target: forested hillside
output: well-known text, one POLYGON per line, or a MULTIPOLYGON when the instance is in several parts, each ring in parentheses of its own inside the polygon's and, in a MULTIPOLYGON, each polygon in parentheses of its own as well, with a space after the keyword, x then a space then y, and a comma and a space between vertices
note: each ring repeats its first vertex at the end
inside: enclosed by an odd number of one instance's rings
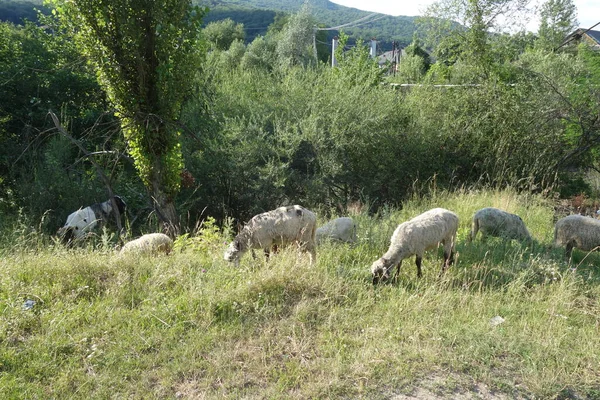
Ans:
MULTIPOLYGON (((269 26, 275 21, 277 15, 284 16, 298 11, 304 2, 299 0, 279 1, 232 1, 224 0, 212 1, 196 0, 197 4, 209 7, 210 11, 204 19, 205 23, 229 18, 244 25, 247 43, 251 42, 256 36, 265 35, 269 26)), ((390 50, 392 46, 391 42, 396 41, 402 46, 408 45, 412 39, 415 28, 415 17, 400 16, 396 17, 379 15, 371 18, 372 22, 353 27, 344 28, 344 32, 350 35, 352 42, 360 38, 368 40, 375 36, 380 42, 380 51, 390 50)), ((312 0, 309 4, 316 23, 324 27, 333 27, 352 22, 369 15, 371 13, 335 4, 327 0, 312 0)), ((24 18, 35 22, 36 16, 35 8, 39 9, 46 13, 50 10, 42 5, 42 0, 0 0, 0 20, 21 24, 24 18)), ((339 33, 338 31, 330 31, 327 40, 339 33)))
MULTIPOLYGON (((264 34, 267 27, 274 21, 269 12, 282 12, 288 14, 297 12, 305 2, 300 0, 276 1, 263 1, 259 0, 237 1, 220 0, 211 2, 200 1, 199 4, 208 5, 211 10, 206 19, 207 22, 228 18, 244 24, 250 42, 257 34, 264 34)), ((352 38, 352 43, 357 39, 369 40, 374 37, 380 41, 380 51, 392 50, 392 41, 396 41, 402 46, 406 46, 411 42, 415 28, 415 17, 401 16, 396 17, 392 16, 377 15, 369 19, 373 22, 362 23, 356 26, 351 26, 342 29, 352 38)), ((324 27, 334 27, 356 21, 373 13, 335 4, 327 0, 312 0, 308 4, 317 24, 324 27)), ((330 37, 340 33, 337 31, 332 31, 329 36, 330 37)))

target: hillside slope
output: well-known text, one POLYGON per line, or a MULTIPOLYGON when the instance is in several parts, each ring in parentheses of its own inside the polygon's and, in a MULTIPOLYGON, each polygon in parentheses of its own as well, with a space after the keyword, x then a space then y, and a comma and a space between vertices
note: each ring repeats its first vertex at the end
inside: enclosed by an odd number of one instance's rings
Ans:
MULTIPOLYGON (((292 13, 298 11, 303 4, 303 0, 210 0, 199 0, 198 4, 209 6, 211 11, 206 18, 206 22, 230 18, 237 22, 245 24, 248 42, 258 35, 266 33, 267 28, 274 20, 276 13, 292 13)), ((398 41, 401 46, 406 46, 412 41, 412 37, 415 30, 415 17, 403 16, 386 16, 379 14, 369 19, 370 22, 354 27, 343 28, 344 32, 348 34, 355 39, 361 38, 367 40, 373 37, 378 39, 382 50, 391 49, 391 41, 398 41)), ((327 0, 310 0, 310 5, 312 13, 319 24, 328 27, 334 27, 354 21, 367 16, 373 13, 339 5, 327 0)), ((338 34, 336 30, 331 34, 338 34)))

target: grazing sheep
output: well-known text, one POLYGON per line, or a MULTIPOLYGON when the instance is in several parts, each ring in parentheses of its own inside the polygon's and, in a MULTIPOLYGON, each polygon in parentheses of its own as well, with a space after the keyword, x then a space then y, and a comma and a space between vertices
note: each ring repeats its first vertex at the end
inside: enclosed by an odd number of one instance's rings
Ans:
POLYGON ((482 240, 486 240, 487 236, 502 237, 508 239, 516 239, 522 241, 531 241, 532 239, 522 219, 518 216, 496 208, 489 207, 478 210, 473 216, 472 225, 468 240, 470 242, 476 238, 478 232, 481 231, 482 240))
POLYGON ((171 238, 165 234, 161 233, 153 233, 149 234, 146 234, 134 240, 128 242, 121 248, 120 254, 134 253, 139 254, 143 253, 146 254, 155 254, 162 253, 169 254, 173 247, 173 242, 171 238))
POLYGON ((422 277, 421 264, 424 251, 435 247, 441 242, 444 246, 444 261, 442 267, 443 273, 453 261, 454 248, 459 220, 456 214, 448 210, 440 208, 435 208, 399 225, 393 233, 388 251, 379 259, 373 263, 371 269, 373 277, 373 284, 389 279, 391 270, 397 265, 397 269, 394 278, 398 277, 402 260, 412 255, 416 255, 417 276, 422 277))
MULTIPOLYGON (((85 237, 90 232, 97 226, 99 221, 106 223, 114 216, 114 212, 111 200, 100 203, 96 203, 72 213, 68 216, 65 225, 58 230, 57 235, 62 238, 65 243, 85 237)), ((113 196, 117 206, 119 214, 125 212, 126 204, 120 196, 113 196)))
POLYGON ((334 241, 350 243, 356 242, 357 236, 357 227, 352 218, 346 217, 341 217, 330 221, 316 230, 316 239, 318 243, 328 239, 334 241))
POLYGON ((600 246, 600 220, 593 218, 580 215, 571 215, 558 220, 555 225, 554 245, 558 247, 565 246, 565 257, 570 258, 573 248, 577 248, 586 251, 590 251, 600 246))
POLYGON ((316 246, 315 242, 316 226, 316 214, 298 205, 279 208, 254 216, 236 237, 224 253, 224 259, 237 265, 242 256, 250 249, 262 249, 268 258, 273 246, 286 246, 295 243, 305 252, 309 252, 311 265, 316 259, 316 246))

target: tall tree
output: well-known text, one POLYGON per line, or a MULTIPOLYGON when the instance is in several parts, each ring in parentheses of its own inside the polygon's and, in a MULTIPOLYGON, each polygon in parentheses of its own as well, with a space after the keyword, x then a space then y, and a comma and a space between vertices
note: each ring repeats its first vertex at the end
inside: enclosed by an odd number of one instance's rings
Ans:
POLYGON ((106 92, 120 119, 123 133, 139 174, 150 194, 154 208, 160 220, 169 231, 178 231, 178 219, 174 199, 180 188, 180 176, 183 166, 180 142, 180 131, 177 124, 184 99, 191 89, 190 78, 200 67, 204 51, 200 36, 201 19, 207 10, 192 6, 192 0, 51 0, 59 14, 73 30, 77 44, 97 68, 99 81, 106 92))
MULTIPOLYGON (((531 0, 438 0, 430 5, 427 9, 424 17, 418 21, 424 28, 427 36, 428 46, 436 48, 441 44, 442 52, 446 52, 451 48, 452 58, 462 61, 477 68, 480 75, 487 76, 493 61, 491 54, 490 39, 492 32, 501 32, 508 28, 514 29, 528 13, 528 7, 531 0)), ((446 55, 443 59, 447 59, 449 55, 446 55)))
POLYGON ((286 25, 280 34, 279 41, 276 48, 276 52, 280 65, 284 67, 288 67, 296 65, 306 65, 316 61, 315 34, 315 22, 310 12, 308 4, 306 2, 297 13, 291 16, 286 25))
POLYGON ((557 48, 562 42, 566 36, 577 28, 578 24, 576 7, 571 0, 548 0, 542 6, 540 13, 541 21, 538 33, 538 39, 536 43, 537 47, 547 50, 551 50, 557 48))

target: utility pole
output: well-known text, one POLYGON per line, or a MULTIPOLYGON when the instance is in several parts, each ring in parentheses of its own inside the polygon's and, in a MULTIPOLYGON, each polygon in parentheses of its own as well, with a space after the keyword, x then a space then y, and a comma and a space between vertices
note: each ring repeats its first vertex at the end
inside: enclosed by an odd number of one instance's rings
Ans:
POLYGON ((336 67, 337 65, 336 54, 335 56, 338 45, 339 40, 338 36, 335 36, 332 40, 332 58, 331 56, 332 63, 332 67, 336 67))
POLYGON ((369 54, 371 58, 375 58, 376 56, 376 49, 377 43, 376 38, 372 38, 370 44, 370 52, 369 54))

